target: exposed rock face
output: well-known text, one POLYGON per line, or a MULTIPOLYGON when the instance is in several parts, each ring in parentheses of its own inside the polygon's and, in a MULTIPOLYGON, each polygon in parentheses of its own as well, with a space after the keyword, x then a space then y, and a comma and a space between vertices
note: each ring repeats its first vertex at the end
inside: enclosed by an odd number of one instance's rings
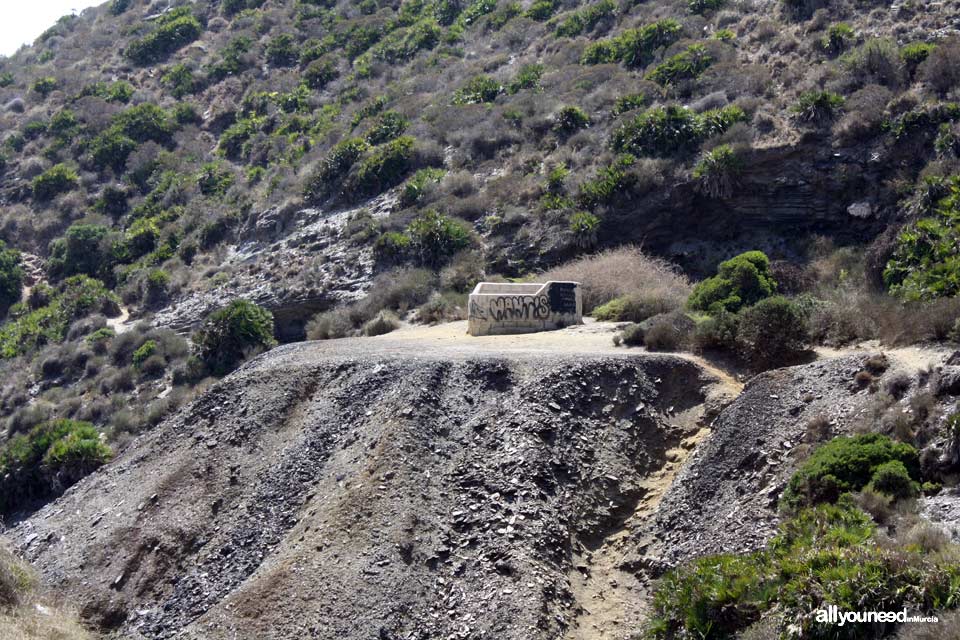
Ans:
POLYGON ((711 377, 693 363, 674 356, 555 355, 515 357, 425 355, 380 344, 381 355, 308 343, 276 349, 225 380, 177 416, 133 443, 117 460, 14 529, 11 535, 50 582, 72 594, 87 616, 127 637, 166 638, 557 638, 577 615, 568 580, 574 548, 595 545, 628 517, 644 494, 643 479, 665 466, 667 453, 696 431, 711 377))

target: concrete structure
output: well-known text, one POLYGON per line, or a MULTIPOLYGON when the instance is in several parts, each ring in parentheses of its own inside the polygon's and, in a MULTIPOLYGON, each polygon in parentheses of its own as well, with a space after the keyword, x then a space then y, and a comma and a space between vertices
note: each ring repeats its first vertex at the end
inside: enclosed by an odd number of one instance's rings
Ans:
POLYGON ((468 322, 468 333, 474 336, 497 334, 528 333, 562 328, 582 323, 582 301, 580 283, 551 281, 544 283, 518 284, 508 283, 479 283, 469 297, 468 322))

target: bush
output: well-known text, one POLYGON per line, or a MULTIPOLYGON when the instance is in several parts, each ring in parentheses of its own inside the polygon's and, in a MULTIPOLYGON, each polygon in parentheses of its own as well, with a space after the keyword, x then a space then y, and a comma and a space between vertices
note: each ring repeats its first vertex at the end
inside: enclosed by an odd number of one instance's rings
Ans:
POLYGON ((570 217, 569 228, 574 237, 574 241, 577 246, 583 249, 594 247, 598 240, 598 229, 601 221, 599 217, 591 213, 582 211, 578 211, 573 213, 570 217))
POLYGON ((558 37, 572 37, 592 31, 597 24, 606 19, 613 18, 617 11, 617 5, 611 0, 601 0, 596 3, 583 8, 571 14, 559 24, 555 32, 558 37))
POLYGON ((197 39, 202 34, 202 27, 196 17, 192 15, 189 7, 180 7, 162 15, 162 17, 155 21, 156 26, 153 32, 140 39, 134 40, 128 45, 124 53, 128 59, 139 65, 146 65, 160 62, 179 49, 197 39))
POLYGON ((800 512, 780 525, 778 534, 764 549, 743 555, 725 554, 701 557, 664 575, 654 593, 648 636, 656 640, 671 638, 733 638, 791 636, 806 638, 845 638, 849 640, 867 640, 888 635, 891 624, 866 622, 841 626, 812 614, 833 604, 843 611, 898 611, 902 609, 931 612, 960 596, 960 574, 950 554, 928 554, 921 548, 877 543, 872 539, 875 528, 869 517, 846 499, 835 505, 821 505, 800 512), (745 631, 760 619, 772 621, 761 635, 750 636, 745 631))
POLYGON ((376 148, 359 163, 348 179, 345 191, 352 196, 369 196, 378 194, 400 183, 409 171, 414 157, 414 148, 415 140, 410 136, 402 136, 376 148))
POLYGON ((453 104, 458 105, 477 104, 493 102, 504 90, 503 86, 489 76, 476 76, 455 92, 453 99, 453 104))
POLYGON ((927 55, 917 68, 917 78, 928 84, 939 94, 946 94, 960 84, 960 71, 957 67, 960 63, 960 42, 953 38, 929 50, 927 55))
POLYGON ((638 323, 656 315, 676 310, 678 307, 676 299, 647 296, 638 296, 634 294, 612 299, 606 303, 593 309, 592 316, 599 321, 621 322, 626 321, 638 323))
POLYGON ((710 151, 705 153, 694 169, 693 176, 697 182, 696 186, 697 190, 712 198, 729 198, 737 187, 739 178, 743 171, 743 163, 735 151, 728 145, 720 145, 710 151))
POLYGON ((569 135, 583 128, 589 126, 590 120, 589 116, 581 109, 575 106, 565 106, 555 115, 554 120, 553 130, 562 135, 569 135))
POLYGON ((294 38, 289 34, 283 33, 271 39, 267 44, 265 50, 267 61, 272 65, 276 67, 287 67, 292 66, 297 63, 299 56, 294 38))
POLYGON ((703 15, 709 12, 718 10, 720 8, 725 4, 725 0, 688 0, 688 8, 691 13, 699 15, 703 15))
POLYGON ((79 185, 79 176, 74 170, 63 164, 58 164, 32 179, 32 191, 35 199, 43 202, 51 200, 58 195, 72 190, 79 185))
POLYGON ((336 64, 332 59, 328 58, 311 61, 304 70, 302 76, 308 87, 315 90, 323 89, 327 84, 337 78, 339 74, 336 64))
POLYGON ((668 313, 656 315, 640 323, 644 333, 644 344, 651 351, 678 351, 687 343, 695 324, 686 314, 679 310, 668 313))
POLYGON ((679 81, 695 79, 713 63, 714 59, 703 45, 696 44, 689 46, 686 50, 671 57, 660 64, 646 77, 662 86, 673 85, 679 81))
POLYGON ((934 214, 907 225, 897 238, 894 250, 883 272, 883 280, 891 293, 908 300, 924 300, 957 296, 960 292, 960 229, 957 223, 960 218, 960 178, 954 177, 949 182, 949 195, 940 202, 934 214))
POLYGON ((679 39, 682 32, 681 24, 671 19, 666 19, 635 29, 628 29, 615 37, 595 42, 587 46, 581 57, 581 64, 587 65, 620 62, 629 67, 644 67, 652 61, 656 52, 671 45, 679 39))
POLYGON ((226 307, 210 314, 192 338, 198 356, 214 375, 223 375, 233 370, 247 358, 259 351, 271 348, 277 344, 273 336, 273 315, 268 311, 246 300, 236 300, 226 307))
POLYGON ((383 310, 378 313, 377 316, 363 325, 363 335, 370 337, 382 335, 392 332, 400 327, 400 322, 396 315, 389 311, 383 310))
POLYGON ((385 143, 395 139, 402 135, 409 125, 409 121, 400 114, 394 111, 387 111, 378 116, 376 121, 366 133, 365 138, 371 145, 377 145, 385 143))
POLYGON ((469 229, 463 222, 443 215, 431 210, 427 210, 410 223, 405 231, 410 240, 409 249, 420 264, 435 267, 439 266, 459 251, 469 246, 472 241, 469 229))
POLYGON ((665 107, 658 107, 647 110, 615 130, 611 140, 611 145, 615 150, 639 155, 668 156, 688 151, 697 146, 704 140, 724 132, 735 123, 746 120, 746 115, 739 107, 731 106, 698 114, 685 107, 672 105, 665 107))
POLYGON ((45 98, 58 87, 58 81, 52 77, 43 77, 36 80, 31 87, 32 90, 45 98))
POLYGON ((884 435, 872 433, 851 437, 838 437, 818 447, 793 475, 781 499, 781 505, 789 510, 826 502, 835 502, 842 493, 859 491, 869 484, 880 467, 889 462, 896 461, 902 465, 911 481, 919 478, 919 457, 916 449, 908 444, 896 442, 884 435))
POLYGON ((4 311, 9 307, 19 301, 22 294, 24 273, 21 264, 21 257, 19 251, 7 248, 4 242, 0 240, 0 312, 4 311))
POLYGON ((59 495, 67 488, 112 458, 112 450, 100 441, 99 433, 90 423, 67 420, 56 420, 38 425, 25 434, 14 436, 0 451, 0 512, 5 514, 29 506, 36 501, 59 495))
POLYGON ((874 490, 898 499, 913 497, 918 493, 920 484, 911 478, 907 469, 900 460, 892 460, 877 466, 874 470, 869 486, 874 490))
POLYGON ((645 334, 643 327, 639 324, 631 324, 626 327, 618 334, 614 338, 614 342, 618 347, 621 343, 627 346, 643 346, 644 342, 645 334))
POLYGON ((723 262, 719 265, 717 275, 704 280, 695 286, 689 300, 689 308, 715 314, 722 310, 734 312, 770 296, 776 291, 777 283, 772 279, 769 260, 766 255, 759 251, 749 251, 723 262))
POLYGON ((322 340, 343 338, 349 336, 355 327, 348 309, 340 308, 334 310, 321 313, 314 317, 306 326, 306 335, 309 340, 322 340))
POLYGON ((737 345, 737 335, 739 327, 739 315, 722 309, 716 313, 698 322, 694 330, 692 338, 695 349, 699 351, 713 351, 734 350, 737 345))
POLYGON ((678 308, 683 305, 689 294, 690 286, 687 280, 675 266, 663 260, 646 255, 636 247, 627 246, 605 251, 596 255, 580 258, 536 275, 537 281, 580 281, 584 313, 589 315, 598 307, 618 297, 628 296, 642 300, 664 300, 664 306, 678 308))
POLYGON ((856 37, 853 29, 847 23, 838 23, 833 25, 829 28, 827 33, 821 40, 821 47, 831 55, 838 55, 847 50, 856 37))
POLYGON ((827 91, 811 91, 801 94, 797 104, 791 110, 799 120, 817 124, 832 120, 837 113, 843 108, 844 100, 841 96, 827 91))
POLYGON ((342 141, 333 146, 317 170, 308 180, 304 190, 304 196, 308 201, 316 203, 320 202, 331 194, 335 186, 344 178, 351 168, 369 148, 369 144, 365 140, 358 138, 351 138, 342 141))
POLYGON ((425 168, 416 171, 410 179, 405 183, 400 195, 400 204, 405 207, 411 206, 420 200, 429 185, 439 183, 446 174, 446 170, 439 168, 425 168))
POLYGON ((754 305, 743 310, 740 314, 737 332, 737 343, 740 355, 755 366, 766 367, 782 366, 794 362, 806 351, 809 340, 805 317, 796 304, 785 298, 777 296, 761 300, 754 305))
POLYGON ((155 355, 158 350, 158 346, 156 340, 146 340, 142 345, 133 352, 131 361, 134 367, 139 369, 147 359, 155 355))

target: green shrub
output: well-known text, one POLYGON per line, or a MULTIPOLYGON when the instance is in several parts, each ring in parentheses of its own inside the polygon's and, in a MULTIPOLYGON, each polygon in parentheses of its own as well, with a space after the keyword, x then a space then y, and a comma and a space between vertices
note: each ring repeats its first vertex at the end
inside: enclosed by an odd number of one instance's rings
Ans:
POLYGON ((614 106, 611 112, 613 116, 617 116, 627 112, 642 108, 647 102, 647 97, 643 94, 629 94, 620 97, 615 101, 614 106))
POLYGON ((168 88, 173 96, 179 99, 194 93, 199 88, 198 83, 191 69, 186 64, 180 63, 169 68, 161 78, 161 83, 168 88))
POLYGON ((433 210, 427 210, 411 222, 406 229, 406 234, 410 239, 409 250, 421 265, 436 267, 442 264, 459 251, 469 246, 472 241, 469 230, 463 222, 440 214, 433 210))
POLYGON ((218 147, 222 154, 228 158, 236 161, 245 158, 250 153, 246 142, 260 130, 261 118, 242 118, 226 129, 219 138, 218 147))
POLYGON ((619 194, 627 190, 633 182, 633 178, 628 172, 629 168, 637 161, 631 154, 622 154, 611 164, 600 169, 594 179, 585 181, 581 186, 576 199, 580 206, 590 209, 610 202, 619 194))
POLYGON ((801 94, 797 104, 790 109, 799 120, 814 123, 822 123, 833 119, 838 112, 842 110, 845 100, 840 96, 828 91, 811 91, 801 94))
POLYGON ((267 61, 272 65, 276 67, 287 67, 292 66, 297 63, 299 56, 296 43, 292 35, 284 33, 271 39, 267 44, 265 51, 267 61))
POLYGON ((414 139, 410 136, 402 136, 376 148, 358 163, 355 171, 351 173, 344 190, 352 196, 369 196, 378 194, 400 183, 409 171, 414 155, 414 139))
POLYGON ((31 89, 40 95, 45 98, 58 87, 58 82, 56 78, 50 77, 43 77, 38 79, 32 84, 31 89))
POLYGON ((91 423, 68 420, 56 420, 38 425, 28 433, 15 436, 9 440, 0 452, 0 512, 5 514, 18 509, 32 506, 37 501, 56 496, 72 485, 110 460, 113 454, 109 447, 102 443, 98 433, 91 423))
POLYGON ((781 499, 781 505, 789 510, 825 502, 835 502, 842 493, 858 491, 869 484, 880 467, 891 461, 899 462, 905 469, 911 482, 919 478, 919 457, 915 448, 908 444, 896 442, 881 434, 872 433, 851 437, 838 437, 818 447, 793 475, 781 499))
POLYGON ((694 169, 693 176, 697 182, 696 186, 697 190, 712 198, 728 198, 732 196, 735 189, 738 185, 739 178, 743 171, 743 162, 729 145, 720 145, 710 151, 705 153, 694 169))
POLYGON ((736 312, 772 295, 776 290, 776 284, 770 271, 770 263, 766 255, 759 251, 750 251, 734 257, 720 264, 716 275, 697 284, 692 293, 688 303, 691 309, 708 312, 714 314, 722 310, 736 312))
POLYGON ((218 163, 214 162, 204 164, 197 175, 196 180, 201 193, 207 196, 223 196, 234 183, 235 179, 234 175, 228 170, 218 163))
POLYGON ((158 350, 158 343, 154 340, 147 340, 138 348, 132 353, 132 364, 139 369, 147 359, 156 354, 158 350))
POLYGON ((64 164, 57 164, 34 178, 31 184, 34 198, 43 202, 51 200, 61 194, 72 190, 79 185, 79 177, 76 171, 64 164))
POLYGON ((891 293, 907 300, 923 300, 960 295, 960 178, 954 177, 948 183, 949 195, 941 200, 932 216, 922 218, 906 226, 897 237, 894 250, 883 272, 883 280, 891 293))
POLYGON ((192 338, 198 356, 214 375, 223 375, 233 370, 247 358, 262 350, 269 349, 277 344, 273 336, 273 316, 269 311, 246 300, 234 300, 230 305, 210 314, 192 338))
POLYGON ((589 212, 582 211, 578 211, 571 214, 569 222, 569 228, 574 237, 574 241, 577 246, 581 248, 588 248, 592 247, 597 243, 599 226, 601 221, 599 217, 589 212))
POLYGON ((656 52, 671 45, 679 39, 682 32, 681 24, 671 19, 666 19, 635 29, 628 29, 615 37, 598 41, 588 45, 581 57, 581 64, 587 65, 620 62, 629 67, 644 67, 652 61, 656 52))
POLYGON ((854 30, 847 23, 838 23, 833 25, 828 29, 827 33, 821 40, 821 47, 826 51, 832 55, 839 55, 847 50, 856 37, 854 30))
POLYGON ((928 58, 930 53, 937 47, 934 44, 922 42, 915 42, 904 45, 900 50, 900 56, 909 69, 914 69, 928 58))
POLYGON ((699 145, 702 141, 724 132, 735 123, 746 120, 746 115, 740 108, 733 106, 698 114, 687 108, 674 105, 658 107, 647 110, 619 127, 614 133, 611 139, 611 145, 615 150, 640 155, 665 156, 687 152, 699 145))
POLYGON ((393 140, 402 135, 409 125, 409 121, 400 114, 394 111, 386 111, 379 116, 377 120, 366 133, 365 138, 371 145, 378 145, 393 140))
POLYGON ((672 85, 679 81, 695 79, 713 63, 714 59, 703 45, 696 44, 689 46, 686 50, 671 57, 655 67, 656 68, 646 76, 651 80, 662 86, 672 85))
POLYGON ((703 15, 709 12, 718 10, 720 8, 725 4, 725 0, 688 0, 688 8, 691 13, 699 15, 703 15))
POLYGON ((913 497, 917 495, 920 485, 910 477, 908 470, 900 460, 892 460, 879 465, 874 469, 871 480, 868 486, 874 490, 898 499, 913 497))
POLYGON ((387 232, 380 235, 374 244, 374 255, 377 262, 384 263, 394 263, 399 262, 404 259, 409 255, 412 244, 411 238, 406 233, 394 232, 387 232))
POLYGON ((406 182, 400 195, 400 204, 405 207, 411 206, 420 200, 429 184, 435 184, 440 182, 446 174, 445 169, 435 168, 425 168, 419 170, 406 182))
POLYGON ((136 64, 145 65, 161 62, 177 50, 197 39, 202 34, 202 26, 195 16, 191 12, 189 7, 180 7, 166 13, 162 17, 155 21, 155 29, 145 37, 131 41, 125 51, 126 57, 136 64))
POLYGON ((95 165, 100 169, 112 168, 117 173, 122 172, 130 155, 137 147, 137 143, 117 129, 111 128, 97 136, 90 143, 89 150, 95 165))
POLYGON ((524 15, 533 20, 542 22, 548 20, 555 12, 559 4, 558 0, 534 0, 524 15))
MULTIPOLYGON (((536 90, 540 88, 539 83, 544 71, 543 65, 537 64, 528 64, 521 67, 514 78, 508 85, 506 89, 509 94, 515 94, 524 89, 532 89, 536 90)), ((496 95, 492 96, 495 100, 496 95)))
POLYGON ((334 187, 344 178, 351 168, 369 148, 369 143, 360 138, 349 138, 334 145, 321 163, 319 168, 308 180, 303 194, 307 200, 313 202, 319 202, 330 195, 334 187))
POLYGON ((112 126, 118 132, 139 143, 153 141, 163 145, 170 143, 176 128, 175 124, 168 113, 163 109, 152 103, 145 103, 130 108, 116 115, 112 121, 112 126))
POLYGON ((5 72, 0 72, 0 88, 5 88, 14 84, 14 77, 12 73, 8 71, 3 71, 5 72))
POLYGON ((719 29, 712 34, 712 39, 718 40, 724 42, 730 42, 736 39, 736 33, 729 29, 719 29))
POLYGON ((4 242, 0 240, 0 313, 20 300, 22 293, 24 273, 22 268, 20 252, 14 249, 8 248, 4 242))
POLYGON ((562 135, 569 135, 590 125, 590 118, 581 108, 574 106, 565 106, 558 111, 554 118, 553 130, 562 135))
POLYGON ((605 19, 615 17, 617 10, 617 5, 611 0, 601 0, 596 3, 583 8, 571 14, 558 25, 556 32, 557 37, 572 37, 592 31, 596 25, 605 19))
POLYGON ((309 63, 302 73, 303 80, 310 89, 318 90, 322 89, 329 83, 336 79, 339 74, 336 63, 332 58, 322 58, 309 63))
POLYGON ((477 104, 492 102, 504 91, 503 85, 488 76, 479 75, 473 78, 455 92, 452 103, 456 105, 477 104))
POLYGON ((766 368, 781 366, 794 363, 807 349, 809 341, 809 333, 805 316, 797 304, 781 296, 775 296, 764 299, 741 311, 737 331, 737 343, 740 356, 753 365, 766 368))
POLYGON ((789 637, 829 639, 868 640, 885 636, 894 628, 891 624, 869 622, 837 626, 836 622, 822 620, 814 613, 834 604, 841 611, 898 611, 903 609, 930 612, 943 607, 953 607, 960 590, 960 572, 949 554, 931 553, 915 546, 880 545, 873 538, 875 527, 869 517, 845 499, 835 505, 825 504, 803 510, 780 525, 779 533, 764 549, 743 555, 724 554, 702 557, 667 573, 656 586, 648 630, 654 640, 673 638, 789 637), (773 622, 762 635, 750 635, 746 630, 761 618, 773 622))
POLYGON ((739 325, 739 316, 721 308, 718 312, 699 321, 694 330, 692 338, 695 349, 699 351, 733 351, 737 346, 737 336, 739 325))
POLYGON ((595 308, 592 312, 593 317, 599 321, 621 322, 626 321, 638 323, 656 315, 672 311, 676 308, 671 300, 658 297, 629 295, 615 298, 606 303, 595 308))

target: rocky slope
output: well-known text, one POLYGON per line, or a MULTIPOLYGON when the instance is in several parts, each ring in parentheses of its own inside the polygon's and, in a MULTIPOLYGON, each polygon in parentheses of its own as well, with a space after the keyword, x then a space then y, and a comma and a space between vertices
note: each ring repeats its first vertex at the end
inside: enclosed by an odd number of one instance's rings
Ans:
MULTIPOLYGON (((851 383, 867 356, 859 354, 771 372, 754 378, 727 409, 739 386, 704 364, 678 355, 658 355, 609 347, 602 326, 468 344, 442 330, 280 347, 244 367, 157 429, 137 440, 113 462, 7 533, 50 582, 76 599, 89 619, 127 638, 627 638, 640 627, 651 580, 671 564, 706 552, 755 548, 771 536, 776 521, 775 501, 806 446, 806 424, 814 415, 831 418, 834 434, 851 431, 876 395, 851 383)), ((945 512, 956 506, 945 496, 934 507, 945 512)), ((910 364, 894 359, 888 377, 910 364)), ((933 352, 926 361, 934 366, 943 359, 933 352)))

